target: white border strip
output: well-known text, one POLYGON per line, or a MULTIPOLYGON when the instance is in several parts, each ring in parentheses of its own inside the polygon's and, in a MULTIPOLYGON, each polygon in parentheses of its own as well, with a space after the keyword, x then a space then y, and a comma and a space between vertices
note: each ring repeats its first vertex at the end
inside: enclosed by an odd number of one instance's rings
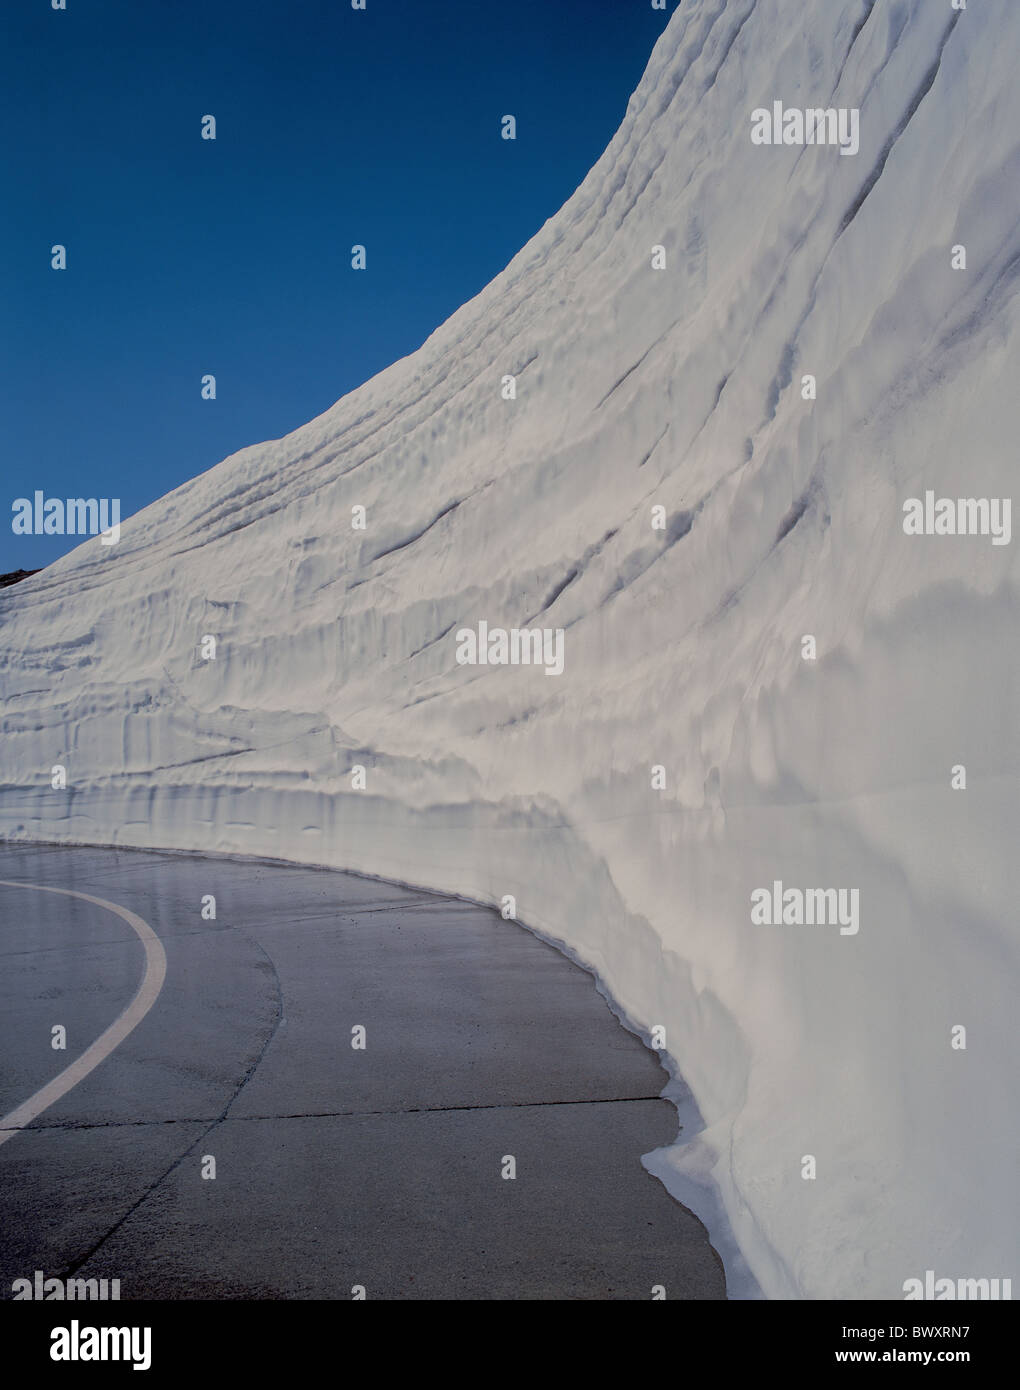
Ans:
POLYGON ((101 898, 80 892, 24 882, 0 880, 0 886, 21 887, 74 897, 111 911, 131 926, 143 944, 146 958, 145 972, 137 992, 128 1007, 80 1056, 25 1102, 0 1119, 0 1145, 10 1139, 65 1094, 109 1056, 143 1019, 157 999, 166 976, 166 957, 162 943, 148 924, 130 910, 101 898))

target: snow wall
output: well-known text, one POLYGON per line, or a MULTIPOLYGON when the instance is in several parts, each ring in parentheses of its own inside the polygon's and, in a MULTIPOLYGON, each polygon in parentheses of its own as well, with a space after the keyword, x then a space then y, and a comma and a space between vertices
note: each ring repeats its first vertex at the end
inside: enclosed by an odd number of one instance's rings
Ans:
POLYGON ((594 969, 624 1015, 659 1043, 691 1091, 679 1142, 644 1162, 707 1220, 728 1265, 731 1296, 901 1298, 908 1278, 1017 1276, 1011 1088, 1016 955, 1018 563, 1006 533, 906 534, 904 502, 961 499, 1007 500, 1017 433, 1019 6, 1003 0, 953 10, 949 0, 686 0, 669 21, 612 144, 577 192, 494 281, 411 354, 287 437, 243 450, 125 522, 115 545, 95 539, 0 596, 2 723, 0 830, 5 838, 218 851, 338 866, 502 905, 594 969), (859 146, 755 144, 752 112, 796 107, 859 110, 859 146), (478 625, 562 631, 563 666, 458 663, 478 625), (833 888, 855 926, 762 921, 751 895, 833 888), (51 787, 53 765, 67 767, 67 790, 51 787))

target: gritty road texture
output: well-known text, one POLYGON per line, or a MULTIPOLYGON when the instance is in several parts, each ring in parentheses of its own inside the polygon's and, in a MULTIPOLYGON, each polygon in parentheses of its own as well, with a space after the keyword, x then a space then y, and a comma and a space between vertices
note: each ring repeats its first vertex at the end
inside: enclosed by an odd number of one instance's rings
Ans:
MULTIPOLYGON (((519 926, 482 907, 339 873, 205 857, 0 844, 0 878, 82 892, 120 904, 150 925, 166 949, 166 982, 148 1013, 99 1065, 0 1149, 0 1299, 18 1277, 120 1278, 122 1299, 350 1299, 357 1284, 369 1299, 650 1299, 657 1284, 673 1299, 724 1299, 723 1270, 701 1224, 641 1167, 640 1156, 676 1137, 676 1112, 658 1097, 667 1079, 653 1053, 616 1021, 587 973, 519 926), (202 898, 216 895, 216 920, 202 920, 202 898), (351 1047, 358 1026, 365 1028, 365 1048, 351 1047)), ((25 888, 1 887, 0 897, 0 1116, 14 1111, 95 1041, 131 1003, 146 969, 143 944, 127 922, 90 902, 25 888), (66 1051, 50 1046, 56 1024, 67 1029, 66 1051)))

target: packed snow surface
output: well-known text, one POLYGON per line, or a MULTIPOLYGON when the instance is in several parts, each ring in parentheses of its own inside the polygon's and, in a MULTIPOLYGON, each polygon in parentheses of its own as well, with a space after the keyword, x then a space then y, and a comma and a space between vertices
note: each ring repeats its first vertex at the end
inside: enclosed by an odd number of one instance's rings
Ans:
POLYGON ((955 12, 947 0, 685 0, 669 22, 611 145, 578 191, 488 287, 406 357, 286 438, 245 449, 125 522, 116 545, 93 541, 1 595, 3 723, 0 828, 6 837, 257 854, 343 867, 501 904, 594 969, 626 1018, 659 1042, 691 1092, 678 1142, 645 1162, 711 1223, 737 1296, 901 1298, 907 1278, 1017 1277, 1012 1065, 1016 1037, 1017 547, 986 535, 906 535, 902 504, 912 497, 1008 499, 1017 441, 1019 5, 991 0, 955 12), (752 111, 783 106, 860 109, 860 149, 752 143, 752 111), (458 664, 459 633, 488 627, 563 629, 563 674, 536 665, 458 664), (788 887, 858 890, 858 927, 752 921, 752 893, 788 887), (67 790, 51 788, 54 765, 67 767, 67 790))

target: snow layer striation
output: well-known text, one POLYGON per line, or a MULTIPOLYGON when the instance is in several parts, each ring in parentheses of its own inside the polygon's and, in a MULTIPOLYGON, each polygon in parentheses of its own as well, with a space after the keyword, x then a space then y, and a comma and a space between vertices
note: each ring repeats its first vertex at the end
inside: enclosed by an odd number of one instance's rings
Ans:
POLYGON ((1014 73, 1020 18, 1015 0, 987 0, 961 13, 933 0, 801 0, 685 0, 665 30, 615 139, 578 191, 493 282, 409 355, 288 437, 243 450, 127 521, 116 546, 93 540, 0 597, 3 702, 0 827, 5 837, 268 855, 358 870, 498 904, 512 893, 519 917, 594 969, 623 1014, 646 1033, 663 1026, 684 1125, 677 1144, 644 1161, 711 1224, 736 1296, 900 1298, 906 1278, 1017 1276, 1011 1095, 1016 939, 1018 573, 1015 548, 981 536, 905 536, 901 505, 910 496, 1009 497, 1017 432, 1018 116, 1014 73), (860 108, 860 152, 752 144, 751 111, 772 105, 860 108), (479 623, 564 629, 565 667, 458 665, 455 634, 479 623), (774 884, 859 890, 859 928, 752 923, 751 892, 774 884), (55 763, 67 766, 67 791, 50 788, 55 763), (503 374, 517 377, 517 400, 502 399, 503 374), (218 638, 216 660, 201 659, 203 635, 218 638), (956 244, 966 245, 967 270, 950 268, 956 244), (966 766, 966 790, 951 789, 953 766, 966 766))

